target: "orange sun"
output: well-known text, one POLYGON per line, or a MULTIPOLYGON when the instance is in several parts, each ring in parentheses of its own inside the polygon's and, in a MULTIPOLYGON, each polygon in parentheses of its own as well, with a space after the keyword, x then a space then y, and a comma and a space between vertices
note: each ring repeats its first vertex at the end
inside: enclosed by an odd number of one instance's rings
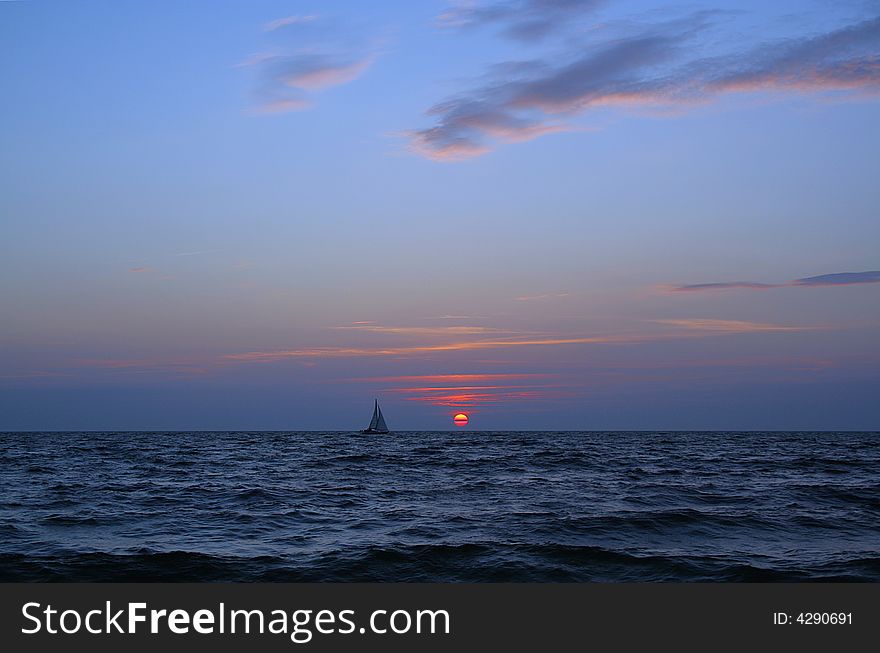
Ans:
POLYGON ((466 426, 469 421, 468 415, 464 413, 457 413, 453 418, 454 424, 457 426, 466 426))

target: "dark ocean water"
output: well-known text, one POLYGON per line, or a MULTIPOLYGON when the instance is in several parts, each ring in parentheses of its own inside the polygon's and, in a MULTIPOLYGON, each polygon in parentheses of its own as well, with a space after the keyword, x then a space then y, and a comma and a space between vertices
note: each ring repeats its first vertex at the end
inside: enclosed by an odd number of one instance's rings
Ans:
POLYGON ((52 433, 0 433, 0 581, 880 581, 880 433, 560 432, 458 432, 399 432, 386 437, 334 432, 52 433))

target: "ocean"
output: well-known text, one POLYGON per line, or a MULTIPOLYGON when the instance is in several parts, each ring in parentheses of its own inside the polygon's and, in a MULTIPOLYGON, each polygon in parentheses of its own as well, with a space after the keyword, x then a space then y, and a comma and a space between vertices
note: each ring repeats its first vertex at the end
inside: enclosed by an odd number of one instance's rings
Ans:
POLYGON ((0 432, 0 581, 307 581, 537 582, 702 581, 880 581, 880 432, 472 432, 397 432, 383 437, 345 432, 0 432))

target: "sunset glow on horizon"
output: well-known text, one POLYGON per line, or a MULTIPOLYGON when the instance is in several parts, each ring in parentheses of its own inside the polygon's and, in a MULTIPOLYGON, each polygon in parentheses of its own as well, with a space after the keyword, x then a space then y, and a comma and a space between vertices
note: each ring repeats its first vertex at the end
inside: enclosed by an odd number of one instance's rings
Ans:
POLYGON ((880 429, 880 219, 880 129, 880 13, 870 4, 728 2, 693 8, 651 0, 547 3, 538 15, 530 2, 298 2, 258 0, 246 3, 137 4, 0 2, 3 148, 0 197, 3 225, 0 343, 0 429, 357 429, 378 395, 389 424, 402 430, 447 429, 475 410, 479 429, 880 429))

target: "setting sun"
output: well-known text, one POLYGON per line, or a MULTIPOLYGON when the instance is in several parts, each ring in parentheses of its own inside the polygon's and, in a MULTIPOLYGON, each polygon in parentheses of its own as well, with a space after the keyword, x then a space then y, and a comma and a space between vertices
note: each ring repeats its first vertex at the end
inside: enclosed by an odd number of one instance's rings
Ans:
POLYGON ((465 426, 469 423, 469 418, 467 414, 463 413, 459 413, 454 416, 453 420, 456 426, 465 426))

